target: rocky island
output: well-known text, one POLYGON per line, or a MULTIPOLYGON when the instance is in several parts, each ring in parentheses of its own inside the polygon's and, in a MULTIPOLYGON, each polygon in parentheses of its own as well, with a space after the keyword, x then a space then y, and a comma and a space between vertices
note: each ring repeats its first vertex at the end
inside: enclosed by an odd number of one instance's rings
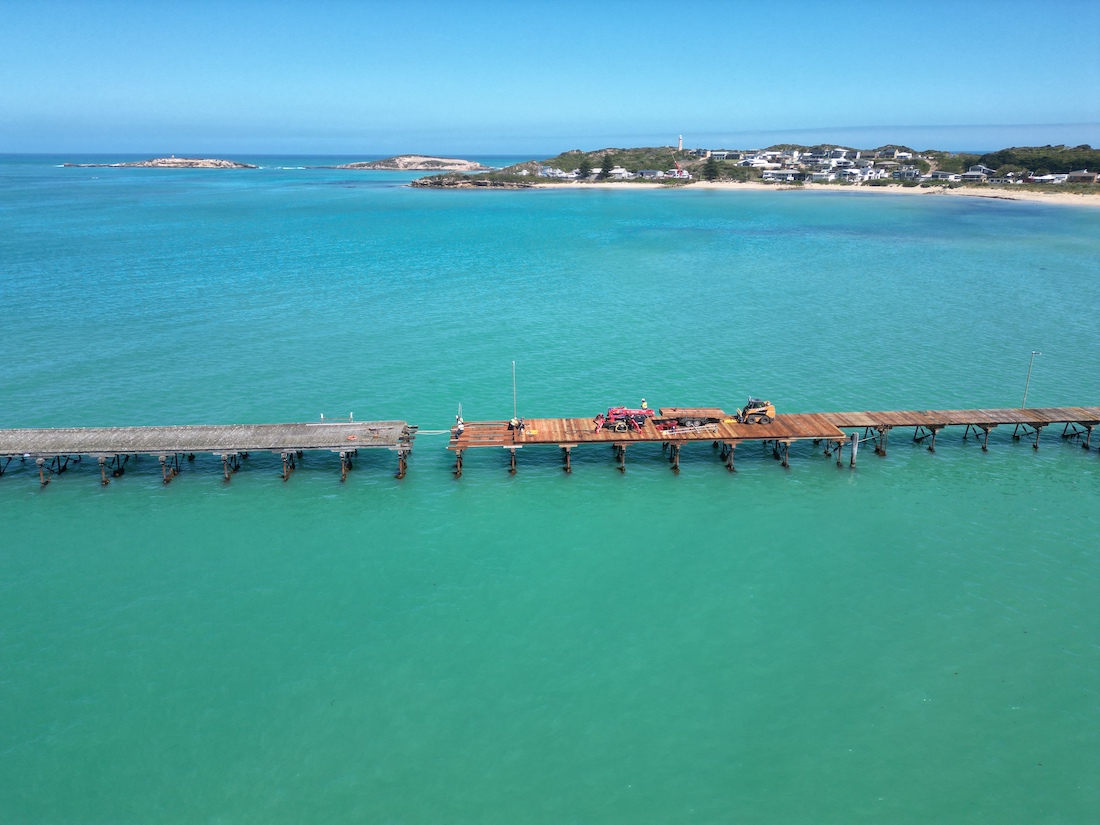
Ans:
POLYGON ((462 159, 414 155, 400 155, 380 160, 359 162, 329 167, 320 167, 348 170, 428 171, 445 172, 471 172, 490 171, 490 167, 486 167, 476 162, 462 159))
POLYGON ((532 181, 521 179, 514 179, 510 176, 501 175, 485 176, 473 176, 462 173, 450 172, 413 180, 409 185, 413 187, 442 188, 483 188, 506 189, 519 189, 534 188, 537 184, 532 181))
POLYGON ((166 158, 156 158, 139 161, 108 163, 65 163, 64 167, 97 168, 149 168, 220 169, 257 169, 255 165, 222 159, 202 158, 178 158, 173 155, 166 158))

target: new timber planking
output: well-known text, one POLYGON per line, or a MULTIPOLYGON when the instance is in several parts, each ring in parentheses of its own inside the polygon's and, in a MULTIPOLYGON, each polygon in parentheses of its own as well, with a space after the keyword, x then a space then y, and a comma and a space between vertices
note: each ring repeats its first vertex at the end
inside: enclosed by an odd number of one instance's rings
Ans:
POLYGON ((1100 407, 838 412, 778 414, 770 424, 742 424, 718 407, 700 408, 661 408, 662 417, 671 418, 688 413, 719 420, 695 426, 659 429, 650 418, 637 429, 618 433, 606 427, 598 431, 592 418, 527 418, 522 429, 512 428, 507 421, 465 422, 461 429, 453 427, 448 449, 456 453, 455 475, 462 476, 464 450, 480 448, 500 448, 510 451, 510 471, 516 471, 516 451, 526 446, 559 446, 563 455, 563 470, 571 471, 570 453, 573 448, 588 444, 608 444, 614 449, 619 469, 625 471, 627 448, 633 444, 660 443, 675 471, 679 471, 680 447, 686 443, 709 441, 719 448, 729 470, 734 470, 733 455, 739 443, 757 442, 772 446, 774 456, 788 466, 789 445, 798 441, 825 442, 826 456, 835 449, 839 466, 843 447, 849 445, 850 463, 854 467, 860 441, 873 441, 876 453, 885 456, 890 430, 901 427, 914 427, 914 442, 932 439, 928 449, 934 452, 937 432, 948 426, 965 426, 964 439, 973 431, 986 450, 990 431, 1000 425, 1014 425, 1013 437, 1033 436, 1036 449, 1042 429, 1053 424, 1064 424, 1063 437, 1085 437, 1082 446, 1088 449, 1093 428, 1100 424, 1100 407), (862 440, 857 433, 844 432, 853 429, 865 431, 862 440))
MULTIPOLYGON (((591 418, 538 418, 525 420, 523 429, 513 429, 506 421, 469 422, 464 424, 461 432, 454 428, 448 448, 456 453, 456 476, 462 474, 463 452, 467 449, 485 447, 503 448, 510 451, 510 470, 515 473, 516 465, 515 451, 525 446, 556 445, 562 449, 565 471, 571 471, 570 453, 573 448, 586 444, 604 444, 613 447, 620 471, 625 471, 627 448, 633 444, 660 443, 667 453, 673 470, 679 472, 680 448, 687 442, 709 442, 719 448, 729 470, 734 470, 733 455, 738 444, 748 441, 772 443, 774 455, 787 465, 789 444, 802 440, 824 441, 836 447, 839 461, 840 445, 848 436, 821 414, 813 413, 778 415, 770 424, 742 424, 718 408, 693 408, 694 412, 715 413, 712 417, 722 419, 716 422, 667 430, 659 430, 652 420, 646 420, 637 431, 616 432, 608 428, 597 430, 591 418)), ((680 408, 666 408, 661 411, 666 414, 680 408)))
POLYGON ((253 452, 279 453, 283 460, 283 478, 287 478, 304 451, 326 451, 340 454, 342 479, 351 467, 351 460, 359 449, 387 449, 398 453, 398 477, 404 477, 417 428, 402 421, 343 422, 90 428, 13 429, 0 430, 0 474, 14 458, 35 459, 43 485, 47 483, 50 471, 61 472, 70 457, 86 456, 100 460, 102 482, 107 483, 108 465, 113 476, 121 475, 128 456, 147 454, 159 458, 166 482, 179 472, 179 456, 209 453, 221 458, 226 478, 240 466, 239 458, 253 452))

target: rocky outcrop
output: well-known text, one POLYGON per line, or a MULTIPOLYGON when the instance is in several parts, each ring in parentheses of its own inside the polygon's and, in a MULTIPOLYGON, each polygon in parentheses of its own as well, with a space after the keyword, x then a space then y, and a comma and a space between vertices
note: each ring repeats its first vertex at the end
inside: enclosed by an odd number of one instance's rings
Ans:
POLYGON ((375 161, 351 163, 328 168, 351 170, 429 171, 439 171, 468 172, 488 171, 489 167, 484 166, 476 162, 457 158, 445 158, 415 155, 402 155, 375 161))
POLYGON ((533 183, 510 180, 501 180, 487 177, 471 176, 460 174, 444 174, 422 178, 412 181, 410 185, 414 187, 441 188, 484 188, 507 189, 519 189, 534 188, 533 183))
POLYGON ((221 159, 201 158, 178 158, 174 156, 166 158, 157 158, 139 161, 112 163, 64 163, 65 167, 98 168, 182 168, 191 169, 195 168, 212 169, 254 169, 259 167, 254 165, 221 159))

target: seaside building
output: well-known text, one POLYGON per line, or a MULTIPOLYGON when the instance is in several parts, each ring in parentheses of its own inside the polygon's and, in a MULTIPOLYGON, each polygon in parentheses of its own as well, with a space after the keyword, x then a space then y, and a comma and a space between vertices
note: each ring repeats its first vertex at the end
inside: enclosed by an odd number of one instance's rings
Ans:
POLYGON ((777 170, 766 170, 762 173, 762 177, 765 182, 786 182, 786 183, 803 180, 804 176, 801 171, 794 169, 779 169, 777 170))
POLYGON ((919 181, 923 175, 918 168, 911 166, 905 166, 892 172, 892 177, 897 180, 910 181, 919 181))

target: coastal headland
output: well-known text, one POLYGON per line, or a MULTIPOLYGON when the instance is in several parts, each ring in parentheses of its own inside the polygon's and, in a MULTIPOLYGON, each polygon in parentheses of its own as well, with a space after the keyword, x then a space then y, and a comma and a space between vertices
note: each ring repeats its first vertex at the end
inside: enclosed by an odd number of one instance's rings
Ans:
POLYGON ((223 159, 209 158, 178 158, 174 156, 158 158, 139 161, 108 163, 64 163, 64 167, 95 168, 166 168, 189 169, 257 169, 256 165, 223 159))
POLYGON ((526 161, 498 170, 476 173, 453 170, 412 181, 411 186, 442 189, 483 188, 495 189, 631 187, 653 189, 685 187, 742 191, 756 190, 836 192, 876 192, 977 197, 1100 206, 1100 184, 1095 170, 1100 168, 1100 151, 1088 146, 1016 147, 983 154, 953 153, 930 149, 919 152, 908 147, 890 145, 867 150, 832 145, 804 146, 781 144, 758 150, 676 149, 669 147, 609 148, 592 151, 572 150, 547 159, 526 161))

